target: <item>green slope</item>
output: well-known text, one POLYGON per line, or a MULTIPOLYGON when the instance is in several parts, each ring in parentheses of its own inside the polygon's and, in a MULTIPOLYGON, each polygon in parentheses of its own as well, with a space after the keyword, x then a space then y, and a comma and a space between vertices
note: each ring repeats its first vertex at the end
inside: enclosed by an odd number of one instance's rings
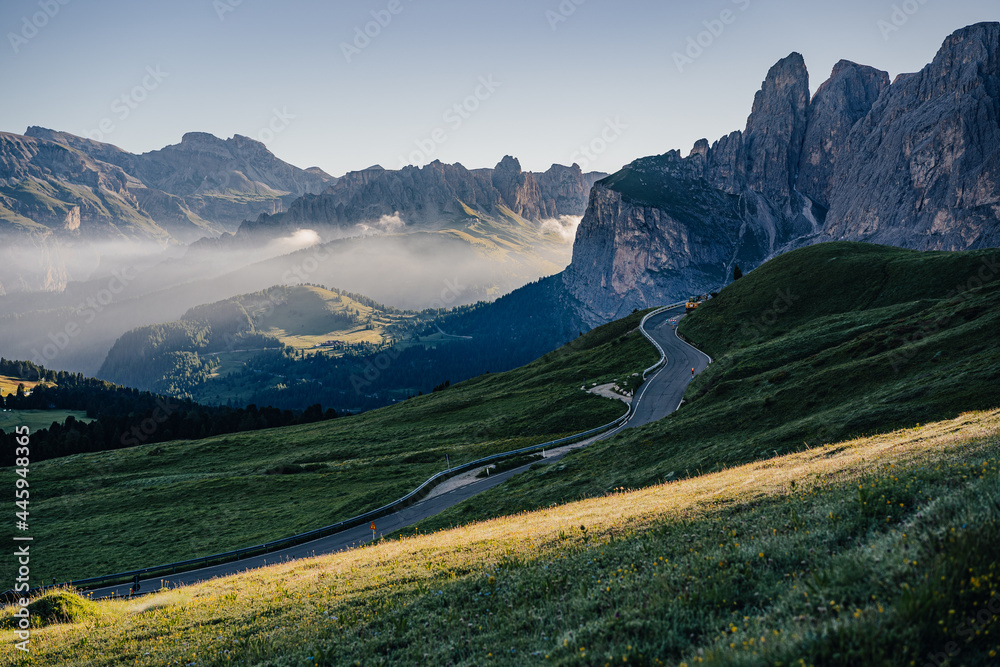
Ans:
POLYGON ((534 363, 508 373, 490 374, 380 410, 311 425, 230 435, 191 442, 170 442, 39 462, 31 467, 32 536, 46 548, 31 560, 35 581, 64 580, 159 564, 255 544, 326 525, 376 507, 401 496, 444 467, 446 454, 453 465, 577 432, 611 421, 623 413, 623 404, 580 391, 584 382, 605 382, 647 368, 658 355, 636 329, 641 313, 594 330, 534 363))
POLYGON ((964 411, 1000 406, 1000 253, 992 250, 959 253, 921 252, 857 243, 827 243, 784 254, 732 284, 682 322, 678 331, 717 360, 691 384, 681 410, 660 422, 632 430, 576 453, 557 464, 528 473, 427 521, 418 527, 425 530, 605 493, 619 487, 634 488, 714 470, 846 438, 955 416, 964 411))
MULTIPOLYGON (((82 605, 70 595, 71 620, 45 618, 55 599, 34 601, 36 620, 63 623, 32 633, 32 664, 115 665, 454 665, 670 665, 821 666, 994 665, 999 652, 1000 615, 981 611, 997 609, 996 541, 1000 538, 1000 413, 995 411, 780 458, 703 477, 546 509, 509 518, 270 567, 141 598, 82 605)), ((0 651, 0 664, 23 664, 9 645, 0 651)), ((0 626, 11 627, 15 608, 0 610, 0 626)))

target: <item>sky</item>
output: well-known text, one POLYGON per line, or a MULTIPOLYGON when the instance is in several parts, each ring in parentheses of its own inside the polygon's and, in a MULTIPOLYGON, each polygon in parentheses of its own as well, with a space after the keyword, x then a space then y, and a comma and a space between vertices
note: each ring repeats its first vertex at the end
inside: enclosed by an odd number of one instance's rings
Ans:
POLYGON ((946 35, 970 23, 1000 19, 1000 0, 712 0, 683 2, 666 0, 177 0, 4 0, 0 5, 0 87, 0 131, 22 133, 32 124, 99 139, 138 153, 177 143, 186 131, 203 131, 227 138, 237 133, 263 141, 276 156, 300 167, 318 166, 334 176, 376 164, 392 169, 439 160, 473 168, 494 166, 504 155, 515 155, 526 170, 543 171, 553 163, 578 163, 586 170, 614 171, 636 158, 679 148, 685 155, 698 138, 714 139, 744 126, 755 94, 771 64, 795 50, 804 55, 814 92, 841 58, 886 69, 891 75, 918 70, 932 59, 946 35))

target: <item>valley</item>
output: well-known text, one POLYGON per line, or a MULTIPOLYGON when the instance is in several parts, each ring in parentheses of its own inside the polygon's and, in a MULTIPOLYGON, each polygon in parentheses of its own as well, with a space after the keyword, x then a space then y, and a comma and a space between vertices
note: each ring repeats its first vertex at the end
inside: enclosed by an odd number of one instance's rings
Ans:
POLYGON ((0 8, 13 50, 3 57, 13 101, 1 110, 0 195, 0 476, 14 488, 8 550, 0 568, 0 667, 454 665, 982 666, 1000 662, 1000 54, 1000 24, 985 0, 884 7, 734 2, 727 9, 640 0, 629 6, 578 2, 555 5, 392 3, 364 10, 347 3, 318 3, 304 11, 272 3, 109 7, 0 8))
POLYGON ((637 330, 638 316, 591 331, 569 348, 510 373, 485 375, 386 409, 304 426, 141 446, 38 462, 32 469, 33 482, 42 490, 33 502, 40 517, 34 533, 49 544, 48 553, 33 564, 40 577, 68 580, 190 558, 265 542, 353 516, 403 495, 450 462, 454 466, 491 454, 547 441, 612 421, 624 413, 621 404, 583 392, 579 387, 586 382, 603 382, 648 368, 659 356, 637 330), (114 509, 138 492, 143 496, 142 506, 124 515, 114 509), (113 533, 117 540, 97 545, 88 536, 113 533), (119 548, 124 541, 131 546, 126 552, 119 548))

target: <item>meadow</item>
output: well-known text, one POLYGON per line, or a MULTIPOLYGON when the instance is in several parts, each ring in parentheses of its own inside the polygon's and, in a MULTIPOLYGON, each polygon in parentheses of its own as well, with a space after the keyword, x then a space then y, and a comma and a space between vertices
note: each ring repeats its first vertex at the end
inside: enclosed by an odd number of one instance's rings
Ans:
POLYGON ((571 455, 554 465, 542 466, 418 524, 414 530, 431 530, 600 495, 619 487, 637 488, 718 470, 840 440, 954 417, 966 410, 1000 408, 1000 272, 995 251, 928 253, 858 243, 824 243, 785 254, 742 277, 681 321, 677 331, 716 360, 691 383, 680 410, 658 422, 626 431, 571 455))
POLYGON ((885 434, 826 445, 704 475, 636 490, 616 489, 600 497, 430 534, 387 540, 360 549, 267 568, 136 599, 87 603, 68 590, 32 603, 37 624, 28 655, 19 654, 8 641, 0 649, 0 664, 105 666, 112 665, 375 665, 379 664, 736 665, 917 665, 942 655, 953 665, 989 665, 1000 652, 1000 584, 995 545, 1000 533, 1000 411, 993 410, 885 434))
POLYGON ((256 544, 327 525, 382 505, 402 496, 445 467, 448 459, 454 465, 578 432, 612 421, 624 412, 623 404, 582 392, 584 382, 605 382, 643 369, 657 359, 657 352, 637 330, 639 314, 595 330, 530 365, 507 373, 486 375, 376 411, 303 426, 226 435, 194 441, 168 442, 36 462, 31 468, 32 535, 41 547, 31 564, 34 581, 70 580, 162 564, 256 544))
POLYGON ((54 423, 62 424, 71 416, 79 421, 86 422, 93 421, 86 416, 86 411, 58 410, 2 410, 0 414, 0 429, 10 434, 17 426, 27 426, 33 431, 50 427, 54 423))
POLYGON ((37 386, 37 382, 4 375, 0 375, 0 396, 15 395, 19 384, 24 384, 26 390, 30 390, 37 386))

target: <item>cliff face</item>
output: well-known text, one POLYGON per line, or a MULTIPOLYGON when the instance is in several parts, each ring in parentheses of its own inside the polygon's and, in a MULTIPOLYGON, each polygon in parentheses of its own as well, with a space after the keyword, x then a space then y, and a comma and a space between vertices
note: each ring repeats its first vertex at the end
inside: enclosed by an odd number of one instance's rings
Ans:
POLYGON ((118 166, 94 159, 84 153, 61 144, 9 133, 0 133, 0 216, 0 233, 9 240, 23 236, 42 238, 54 233, 75 236, 86 234, 102 239, 136 236, 164 240, 168 237, 139 206, 130 189, 137 181, 118 166))
POLYGON ((746 271, 784 250, 824 240, 862 240, 913 248, 962 249, 1000 245, 1000 67, 998 63, 998 22, 967 27, 948 37, 934 61, 917 74, 900 76, 891 86, 886 72, 842 60, 810 101, 807 75, 802 57, 795 52, 772 67, 757 94, 746 127, 711 144, 701 139, 685 159, 675 152, 636 161, 595 186, 577 236, 573 260, 562 279, 593 325, 639 308, 717 289, 729 281, 735 263, 746 271))
POLYGON ((324 233, 360 224, 376 223, 388 217, 409 227, 434 228, 458 219, 491 216, 502 218, 512 213, 527 220, 536 221, 566 215, 582 215, 586 206, 586 194, 593 183, 607 174, 584 174, 576 164, 571 167, 555 165, 543 174, 524 172, 516 158, 505 156, 495 168, 470 170, 459 164, 445 164, 437 160, 421 168, 410 166, 394 171, 377 166, 347 174, 320 194, 304 196, 294 201, 284 215, 261 217, 243 224, 238 235, 268 235, 283 234, 302 228, 312 228, 324 233))
POLYGON ((954 250, 1000 246, 1000 41, 1000 23, 984 23, 962 29, 950 36, 930 64, 916 74, 900 75, 847 136, 843 158, 837 163, 829 213, 822 238, 865 241, 923 249, 954 250))
POLYGON ((809 107, 806 128, 798 166, 796 189, 825 208, 829 208, 837 161, 847 142, 848 135, 856 123, 870 111, 881 93, 889 84, 888 73, 873 68, 842 60, 835 65, 830 78, 817 91, 809 107))
POLYGON ((638 160, 616 174, 597 183, 592 190, 587 212, 577 232, 572 262, 563 275, 572 297, 585 306, 584 319, 591 324, 623 316, 633 309, 669 302, 676 292, 695 292, 707 282, 718 283, 718 275, 738 259, 746 263, 758 261, 766 239, 759 238, 760 229, 741 225, 741 197, 703 185, 698 162, 682 159, 676 151, 665 155, 638 160))

